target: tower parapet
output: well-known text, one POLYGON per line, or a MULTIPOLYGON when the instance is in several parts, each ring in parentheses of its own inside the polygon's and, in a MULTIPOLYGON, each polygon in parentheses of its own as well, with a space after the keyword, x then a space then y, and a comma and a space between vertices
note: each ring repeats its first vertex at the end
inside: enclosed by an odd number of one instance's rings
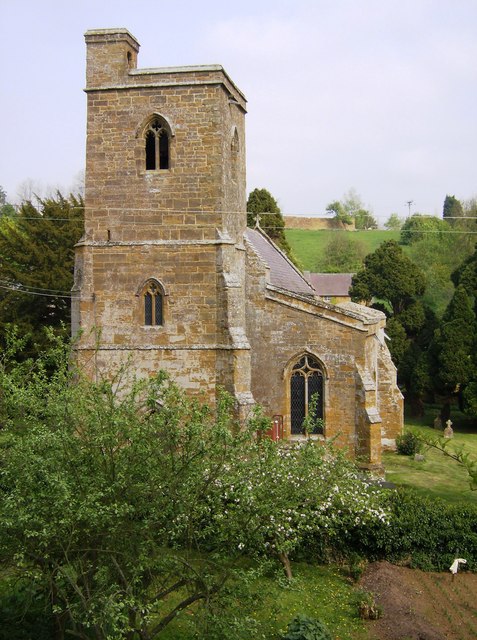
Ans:
POLYGON ((138 42, 127 29, 120 28, 118 29, 106 29, 90 30, 85 33, 85 39, 87 46, 87 57, 86 74, 87 86, 114 84, 124 80, 131 69, 137 69, 137 58, 140 46, 138 42))

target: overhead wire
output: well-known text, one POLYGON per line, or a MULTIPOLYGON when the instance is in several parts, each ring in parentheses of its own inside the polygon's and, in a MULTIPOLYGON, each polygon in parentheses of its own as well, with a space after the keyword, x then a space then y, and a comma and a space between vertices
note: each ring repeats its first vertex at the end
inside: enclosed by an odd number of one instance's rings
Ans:
POLYGON ((0 289, 14 292, 15 293, 19 293, 37 296, 57 298, 72 299, 79 298, 79 296, 71 295, 72 294, 66 295, 57 294, 49 293, 42 293, 38 291, 30 291, 21 287, 21 285, 13 286, 7 286, 0 284, 0 289))

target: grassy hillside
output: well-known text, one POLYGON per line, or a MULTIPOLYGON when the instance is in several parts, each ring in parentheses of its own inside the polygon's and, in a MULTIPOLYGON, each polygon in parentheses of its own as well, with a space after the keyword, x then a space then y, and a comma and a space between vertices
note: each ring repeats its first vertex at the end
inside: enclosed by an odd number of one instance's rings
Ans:
POLYGON ((396 231, 375 230, 363 231, 306 230, 300 229, 287 229, 285 232, 287 239, 295 255, 305 270, 315 271, 318 263, 319 257, 330 240, 338 234, 346 234, 352 238, 364 244, 367 249, 367 253, 373 252, 380 244, 386 240, 399 240, 400 232, 396 231))

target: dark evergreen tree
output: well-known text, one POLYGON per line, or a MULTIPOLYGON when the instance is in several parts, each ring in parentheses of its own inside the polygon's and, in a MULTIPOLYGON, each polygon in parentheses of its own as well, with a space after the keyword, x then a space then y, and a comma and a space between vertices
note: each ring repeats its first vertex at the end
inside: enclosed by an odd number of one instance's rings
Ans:
POLYGON ((268 190, 255 188, 249 195, 247 203, 247 223, 249 227, 255 227, 257 220, 257 215, 260 228, 292 259, 292 255, 291 248, 285 236, 285 222, 279 206, 276 200, 268 190))
POLYGON ((398 369, 398 381, 406 393, 406 397, 414 413, 419 414, 422 410, 422 397, 428 387, 428 373, 427 350, 433 331, 429 331, 429 326, 435 327, 435 317, 432 311, 423 304, 421 298, 425 290, 425 278, 422 272, 404 253, 401 247, 394 241, 387 241, 366 257, 364 263, 364 268, 353 277, 350 293, 353 300, 364 301, 385 312, 388 317, 386 333, 390 339, 388 343, 392 358, 398 369))
POLYGON ((373 253, 367 255, 364 261, 364 268, 353 277, 350 293, 353 300, 370 302, 375 298, 382 300, 390 306, 390 314, 397 316, 413 303, 416 297, 421 296, 425 289, 425 279, 421 271, 404 253, 401 247, 393 240, 382 243, 373 253))
POLYGON ((454 195, 446 195, 443 207, 443 216, 444 220, 451 222, 455 222, 455 220, 463 217, 464 213, 462 205, 458 199, 456 199, 454 195))
POLYGON ((458 394, 462 407, 463 392, 466 386, 472 381, 477 379, 475 363, 476 320, 471 301, 463 285, 459 285, 456 290, 452 299, 447 308, 442 320, 440 327, 436 330, 433 343, 433 352, 435 369, 434 384, 440 393, 447 395, 458 394))
POLYGON ((475 302, 477 302, 477 244, 474 251, 452 274, 451 278, 455 286, 463 285, 469 295, 473 297, 475 302))
MULTIPOLYGON (((474 318, 477 317, 477 244, 475 250, 452 274, 452 280, 457 289, 462 287, 467 294, 469 301, 473 303, 474 318)), ((466 360, 466 364, 472 367, 470 379, 459 395, 459 399, 465 410, 470 415, 477 416, 477 334, 476 336, 469 355, 470 364, 466 360)), ((446 316, 447 321, 451 315, 450 311, 446 316)), ((474 326, 477 333, 477 320, 474 326)), ((438 337, 436 335, 436 342, 438 337)))
POLYGON ((39 200, 37 207, 30 201, 23 202, 17 215, 5 221, 0 227, 0 340, 2 344, 6 325, 13 324, 18 326, 21 334, 30 334, 31 340, 26 355, 34 354, 45 345, 44 326, 52 326, 58 331, 69 330, 71 298, 71 290, 73 283, 74 246, 83 233, 83 201, 73 196, 66 198, 57 192, 56 197, 39 200))

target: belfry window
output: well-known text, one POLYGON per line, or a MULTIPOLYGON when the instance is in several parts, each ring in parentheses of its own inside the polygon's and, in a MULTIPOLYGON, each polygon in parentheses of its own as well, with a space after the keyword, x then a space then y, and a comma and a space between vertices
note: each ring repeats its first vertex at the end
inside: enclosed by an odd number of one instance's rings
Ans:
POLYGON ((169 133, 159 118, 154 118, 146 130, 145 139, 146 170, 169 169, 170 162, 169 153, 169 133))
POLYGON ((237 181, 238 170, 239 152, 239 140, 237 130, 235 127, 231 143, 231 170, 232 180, 237 181))
POLYGON ((163 325, 163 293, 158 285, 154 282, 149 282, 145 288, 143 293, 144 315, 144 326, 159 326, 163 325))
POLYGON ((291 434, 294 435, 304 434, 304 420, 308 417, 312 417, 314 426, 312 433, 317 434, 323 434, 323 394, 324 390, 323 373, 320 365, 316 358, 307 354, 302 357, 292 368, 290 380, 290 402, 291 434), (313 416, 311 414, 314 409, 313 416))

